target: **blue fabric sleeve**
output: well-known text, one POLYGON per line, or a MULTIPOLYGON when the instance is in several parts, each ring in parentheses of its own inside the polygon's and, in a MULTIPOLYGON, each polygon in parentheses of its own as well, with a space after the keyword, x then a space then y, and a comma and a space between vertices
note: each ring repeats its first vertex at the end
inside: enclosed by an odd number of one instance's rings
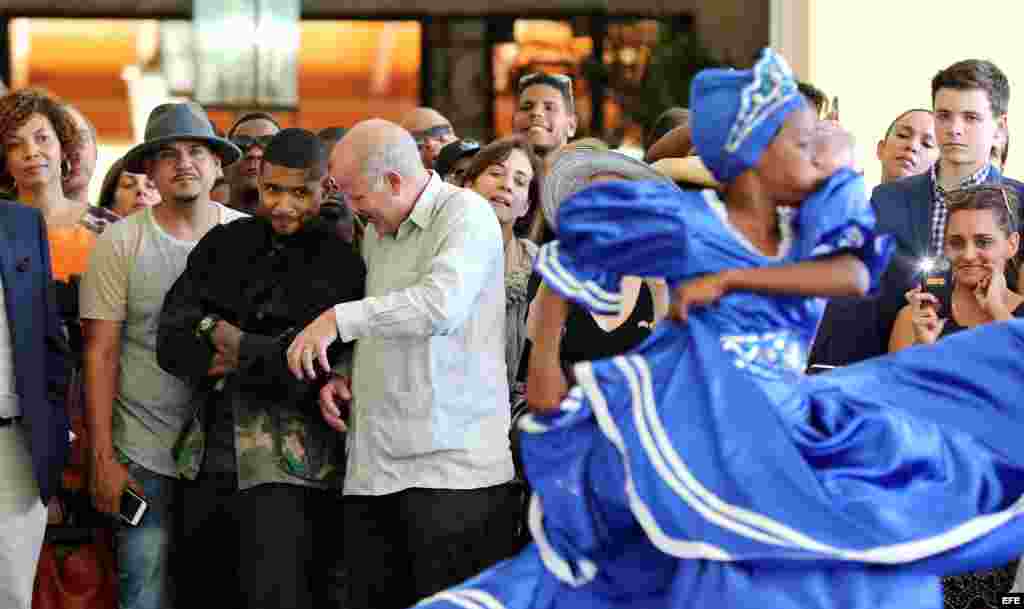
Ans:
POLYGON ((626 275, 669 278, 677 276, 689 242, 685 213, 699 213, 706 205, 696 205, 700 193, 681 191, 673 185, 660 182, 634 182, 619 181, 598 184, 583 190, 563 202, 558 213, 558 240, 541 247, 535 267, 547 284, 562 296, 596 313, 615 314, 621 310, 620 279, 626 275))
POLYGON ((863 176, 844 168, 834 174, 802 204, 797 217, 798 237, 796 252, 798 259, 817 258, 846 253, 852 254, 862 261, 868 271, 870 279, 870 294, 875 294, 879 287, 879 281, 886 268, 895 245, 890 235, 879 235, 876 231, 876 218, 867 195, 863 176))

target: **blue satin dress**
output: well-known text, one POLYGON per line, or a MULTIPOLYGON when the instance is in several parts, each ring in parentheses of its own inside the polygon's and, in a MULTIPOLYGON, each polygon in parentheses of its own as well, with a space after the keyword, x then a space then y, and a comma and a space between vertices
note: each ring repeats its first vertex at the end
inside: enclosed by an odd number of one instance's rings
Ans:
MULTIPOLYGON (((943 604, 938 576, 1000 565, 1023 553, 1024 417, 1020 399, 1024 370, 1024 321, 997 323, 819 376, 804 376, 805 358, 825 305, 822 299, 735 292, 708 306, 692 310, 687 323, 664 322, 633 353, 576 365, 577 383, 555 415, 526 417, 522 423, 524 465, 535 492, 529 517, 535 542, 516 557, 421 603, 422 607, 480 609, 740 607, 785 609, 938 608, 943 604)), ((889 258, 890 239, 874 234, 875 221, 860 176, 842 170, 790 214, 780 214, 783 244, 777 257, 763 256, 728 224, 724 206, 713 191, 681 191, 656 183, 606 183, 589 188, 565 202, 559 212, 560 240, 542 249, 537 265, 547 284, 566 297, 601 314, 618 311, 621 275, 662 276, 672 284, 728 269, 784 265, 847 252, 863 260, 874 285, 889 258)))

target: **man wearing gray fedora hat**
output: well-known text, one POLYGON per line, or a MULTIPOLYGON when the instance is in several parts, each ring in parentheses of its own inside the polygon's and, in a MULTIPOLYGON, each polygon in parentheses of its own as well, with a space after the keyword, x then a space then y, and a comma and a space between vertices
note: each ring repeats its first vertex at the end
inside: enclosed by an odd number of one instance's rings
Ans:
POLYGON ((178 473, 173 451, 174 444, 208 388, 191 386, 160 369, 155 355, 158 321, 165 294, 181 273, 194 246, 213 227, 246 215, 210 200, 210 192, 220 167, 235 162, 242 155, 235 145, 216 135, 202 107, 188 102, 157 106, 148 118, 144 141, 125 154, 125 170, 149 175, 161 193, 162 202, 110 226, 98 240, 81 286, 80 309, 85 340, 86 418, 90 436, 91 494, 98 511, 117 516, 124 493, 131 491, 142 497, 148 507, 137 526, 122 525, 117 531, 120 609, 173 607, 167 565, 171 542, 173 504, 178 473))

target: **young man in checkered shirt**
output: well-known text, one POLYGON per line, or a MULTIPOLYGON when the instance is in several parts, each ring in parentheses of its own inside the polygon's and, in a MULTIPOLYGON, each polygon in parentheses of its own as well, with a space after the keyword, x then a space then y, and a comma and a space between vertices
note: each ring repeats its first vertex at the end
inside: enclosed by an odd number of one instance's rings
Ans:
POLYGON ((872 202, 878 215, 879 229, 896 235, 899 254, 919 258, 941 254, 946 217, 946 193, 959 188, 987 182, 1009 184, 1024 194, 1024 184, 1005 177, 990 162, 990 153, 1000 130, 1006 128, 1009 97, 1009 83, 1004 73, 990 61, 971 59, 958 62, 938 72, 932 80, 932 94, 936 136, 940 149, 939 160, 929 172, 878 186, 872 193, 872 202))

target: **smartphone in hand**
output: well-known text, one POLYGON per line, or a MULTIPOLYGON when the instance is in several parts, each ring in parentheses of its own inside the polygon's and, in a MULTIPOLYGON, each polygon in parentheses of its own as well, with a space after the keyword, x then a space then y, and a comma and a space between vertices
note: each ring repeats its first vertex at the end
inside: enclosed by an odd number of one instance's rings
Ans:
POLYGON ((951 266, 946 258, 941 258, 922 271, 921 287, 922 291, 932 294, 939 301, 938 313, 941 318, 950 315, 951 308, 952 286, 951 266))

